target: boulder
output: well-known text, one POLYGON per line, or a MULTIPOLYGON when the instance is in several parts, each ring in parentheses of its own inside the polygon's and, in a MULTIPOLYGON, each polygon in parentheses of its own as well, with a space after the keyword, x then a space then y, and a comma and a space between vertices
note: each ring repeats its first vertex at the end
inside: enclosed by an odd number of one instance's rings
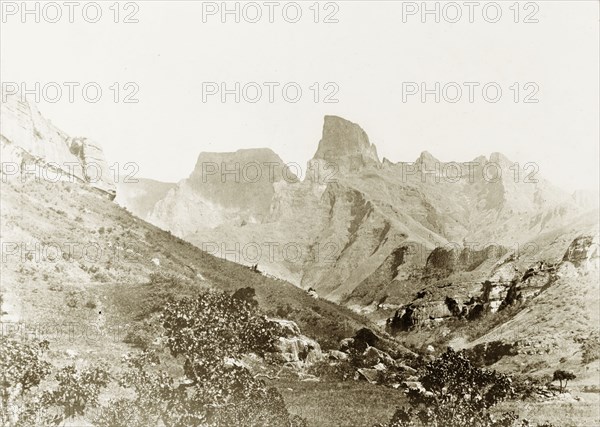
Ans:
POLYGON ((417 372, 417 370, 409 366, 398 361, 395 361, 395 362, 394 366, 399 369, 403 370, 405 372, 411 375, 415 375, 417 372))
POLYGON ((369 366, 373 366, 380 363, 383 363, 389 366, 394 365, 395 362, 394 359, 385 352, 374 347, 369 347, 363 352, 364 363, 369 366))
POLYGON ((349 356, 348 354, 341 351, 335 350, 330 350, 329 353, 329 358, 335 360, 343 361, 344 360, 348 360, 349 356))
POLYGON ((369 383, 374 384, 381 380, 382 374, 381 370, 374 369, 362 368, 357 370, 358 378, 356 379, 364 379, 368 381, 369 383))
POLYGON ((342 352, 348 352, 353 346, 354 342, 354 338, 344 338, 346 339, 342 339, 340 342, 339 350, 342 352))
POLYGON ((319 343, 312 339, 301 334, 300 330, 296 323, 292 321, 283 319, 268 319, 272 322, 276 323, 280 328, 282 336, 279 337, 276 347, 283 360, 287 362, 300 362, 309 365, 324 359, 319 343))
POLYGON ((416 381, 406 381, 402 383, 402 386, 408 390, 414 390, 419 391, 424 393, 427 391, 426 390, 421 383, 422 382, 416 381))

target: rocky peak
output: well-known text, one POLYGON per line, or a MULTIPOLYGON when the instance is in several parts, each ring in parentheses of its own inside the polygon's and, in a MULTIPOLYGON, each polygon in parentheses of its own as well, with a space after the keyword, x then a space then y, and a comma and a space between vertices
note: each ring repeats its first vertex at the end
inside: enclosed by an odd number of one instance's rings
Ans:
POLYGON ((434 170, 436 165, 440 163, 440 161, 427 151, 423 151, 420 155, 416 160, 415 163, 419 168, 423 168, 427 170, 434 170))
POLYGON ((315 160, 323 160, 327 162, 339 164, 340 169, 357 170, 365 166, 372 165, 379 166, 380 164, 375 145, 370 143, 366 132, 357 124, 336 116, 325 116, 322 137, 319 143, 318 149, 313 158, 315 160))
POLYGON ((200 179, 211 181, 226 182, 230 179, 233 180, 238 175, 248 181, 259 181, 270 180, 274 182, 283 179, 284 175, 287 180, 293 180, 295 177, 291 171, 284 172, 285 165, 282 159, 274 152, 268 148, 253 148, 251 149, 240 149, 234 152, 201 152, 198 157, 195 167, 190 177, 192 179, 200 179))
POLYGON ((113 200, 116 194, 116 188, 112 174, 109 169, 100 146, 86 138, 73 138, 52 124, 50 120, 44 118, 35 105, 29 102, 19 94, 9 94, 3 93, 0 105, 2 120, 0 130, 0 134, 2 158, 4 163, 13 163, 22 175, 54 181, 59 180, 74 180, 85 183, 106 193, 113 200))

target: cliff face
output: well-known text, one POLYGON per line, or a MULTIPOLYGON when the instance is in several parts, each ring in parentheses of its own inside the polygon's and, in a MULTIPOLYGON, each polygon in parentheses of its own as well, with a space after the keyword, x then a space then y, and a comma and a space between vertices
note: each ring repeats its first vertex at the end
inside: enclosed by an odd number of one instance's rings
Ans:
POLYGON ((375 147, 361 127, 340 117, 326 116, 318 148, 302 183, 286 171, 280 158, 270 150, 243 150, 233 153, 202 153, 192 174, 159 200, 147 218, 152 222, 217 255, 248 265, 257 264, 260 271, 284 278, 305 289, 312 288, 322 297, 347 304, 362 310, 385 301, 384 306, 397 307, 411 301, 416 291, 433 283, 449 281, 463 289, 454 296, 459 298, 477 295, 499 259, 540 234, 561 226, 585 211, 571 197, 546 182, 529 166, 515 164, 499 153, 479 157, 469 162, 442 162, 425 151, 413 162, 380 162, 375 147))
POLYGON ((324 169, 328 164, 334 166, 337 170, 345 172, 355 172, 366 166, 379 166, 380 164, 375 145, 371 144, 365 131, 358 125, 337 116, 325 116, 324 121, 322 136, 312 162, 311 167, 324 169))
POLYGON ((249 224, 262 224, 270 214, 277 186, 286 181, 297 182, 297 178, 274 152, 268 149, 247 149, 229 153, 200 153, 196 165, 190 176, 168 191, 165 197, 157 202, 145 218, 165 229, 169 230, 182 237, 204 230, 211 230, 220 226, 239 227, 249 224))
POLYGON ((87 138, 71 137, 42 116, 36 106, 18 95, 6 95, 2 94, 0 132, 2 159, 4 165, 3 172, 9 177, 26 177, 48 181, 67 180, 75 180, 87 183, 91 186, 107 194, 113 200, 117 192, 113 177, 109 169, 102 150, 98 144, 87 138))

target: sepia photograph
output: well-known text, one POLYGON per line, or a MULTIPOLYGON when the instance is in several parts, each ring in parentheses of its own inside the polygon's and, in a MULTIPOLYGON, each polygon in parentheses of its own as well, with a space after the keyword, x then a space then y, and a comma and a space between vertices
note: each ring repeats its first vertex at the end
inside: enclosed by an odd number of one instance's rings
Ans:
POLYGON ((200 1, 194 0, 0 1, 0 427, 600 427, 600 0, 403 1, 399 0, 200 1))

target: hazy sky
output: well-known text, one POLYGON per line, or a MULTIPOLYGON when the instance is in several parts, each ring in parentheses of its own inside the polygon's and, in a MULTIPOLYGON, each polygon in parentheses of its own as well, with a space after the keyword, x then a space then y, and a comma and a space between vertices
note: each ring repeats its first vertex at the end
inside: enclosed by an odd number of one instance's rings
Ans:
MULTIPOLYGON (((483 1, 474 12, 474 23, 469 23, 468 9, 462 8, 463 16, 459 23, 449 23, 457 11, 447 8, 437 24, 434 16, 406 15, 404 23, 402 11, 412 7, 405 2, 337 2, 338 23, 315 23, 311 2, 301 2, 303 15, 298 23, 287 23, 282 16, 283 1, 274 11, 274 23, 268 22, 268 8, 259 2, 263 16, 259 23, 245 22, 244 18, 253 19, 257 9, 247 8, 237 24, 231 15, 224 24, 219 14, 202 19, 203 2, 151 1, 137 2, 136 23, 114 23, 110 2, 103 3, 101 20, 95 24, 84 21, 80 8, 75 10, 74 23, 69 23, 65 8, 60 23, 34 22, 33 16, 3 15, 1 34, 1 78, 3 82, 25 82, 30 89, 36 83, 97 82, 103 90, 101 101, 94 104, 85 101, 77 88, 74 102, 70 103, 65 89, 57 103, 40 102, 40 111, 70 135, 87 136, 100 142, 110 163, 135 161, 140 166, 139 176, 174 182, 189 175, 200 151, 233 151, 240 148, 270 147, 286 161, 294 161, 304 165, 316 150, 325 114, 339 115, 362 125, 381 156, 394 161, 413 161, 425 149, 443 161, 466 161, 498 150, 515 162, 538 162, 540 174, 567 190, 598 186, 599 130, 599 7, 596 1, 543 1, 519 7, 519 21, 535 18, 539 23, 515 23, 511 2, 501 2, 502 18, 496 23, 487 22, 482 13, 483 1), (223 104, 217 95, 202 99, 203 82, 257 83, 264 89, 261 101, 235 103, 232 94, 223 104), (435 102, 432 94, 422 103, 419 95, 402 102, 403 82, 425 82, 428 88, 456 81, 463 89, 462 97, 457 103, 435 102), (132 90, 124 84, 133 81, 139 88, 138 103, 115 103, 110 86, 118 82, 121 97, 132 90), (280 87, 291 81, 304 90, 299 103, 284 101, 280 87), (493 81, 504 90, 497 103, 485 102, 481 86, 493 81), (330 81, 337 85, 336 103, 322 102, 333 86, 323 86, 330 81), (273 103, 268 102, 266 82, 279 82, 273 103), (524 103, 522 99, 536 88, 528 82, 536 83, 538 103, 524 103), (466 82, 478 82, 473 103, 469 103, 466 82), (321 102, 314 103, 312 85, 319 82, 321 102), (513 101, 515 81, 519 83, 520 102, 513 101)), ((337 8, 320 3, 319 22, 337 8)), ((121 4, 119 20, 136 10, 121 4)), ((286 17, 293 20, 294 8, 288 8, 286 17)), ((448 86, 447 97, 454 97, 454 87, 448 86)), ((48 8, 45 14, 52 20, 56 13, 48 8)), ((493 20, 495 10, 486 10, 488 19, 493 20)))

